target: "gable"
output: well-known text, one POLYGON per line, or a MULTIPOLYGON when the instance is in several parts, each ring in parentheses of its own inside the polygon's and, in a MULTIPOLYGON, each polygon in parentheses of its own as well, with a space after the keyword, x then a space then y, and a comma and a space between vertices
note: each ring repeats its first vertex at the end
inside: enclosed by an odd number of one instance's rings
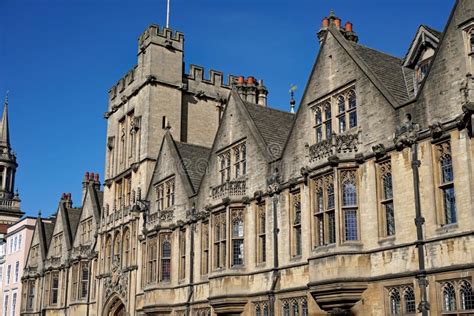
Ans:
POLYGON ((441 37, 441 33, 425 25, 421 25, 418 29, 416 34, 411 44, 403 62, 403 66, 413 68, 421 61, 433 56, 434 52, 437 48, 441 37))

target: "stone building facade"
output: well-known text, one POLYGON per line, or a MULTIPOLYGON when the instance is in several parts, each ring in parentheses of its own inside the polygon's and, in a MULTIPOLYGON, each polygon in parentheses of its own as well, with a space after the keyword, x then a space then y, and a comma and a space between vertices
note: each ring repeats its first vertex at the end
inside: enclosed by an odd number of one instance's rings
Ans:
POLYGON ((207 79, 201 67, 191 65, 189 73, 183 75, 183 34, 152 25, 139 39, 138 64, 110 90, 107 123, 106 173, 102 192, 98 175, 86 173, 81 208, 73 207, 70 194, 63 194, 53 224, 38 221, 23 279, 23 293, 32 299, 23 308, 22 315, 329 315, 457 315, 474 313, 473 188, 474 59, 474 2, 467 0, 457 0, 443 33, 420 25, 403 60, 361 45, 351 23, 344 23, 333 13, 324 19, 318 36, 321 46, 296 115, 267 107, 264 83, 252 77, 233 77, 224 83, 222 72, 212 71, 207 79))

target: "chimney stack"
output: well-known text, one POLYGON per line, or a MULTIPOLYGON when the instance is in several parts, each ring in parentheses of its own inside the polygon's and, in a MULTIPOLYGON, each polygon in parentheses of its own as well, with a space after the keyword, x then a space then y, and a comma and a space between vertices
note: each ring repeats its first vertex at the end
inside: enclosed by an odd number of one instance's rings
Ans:
POLYGON ((341 32, 341 33, 347 40, 351 41, 358 42, 358 37, 353 30, 353 24, 347 20, 343 29, 341 26, 341 22, 342 22, 340 18, 336 16, 332 9, 329 15, 330 16, 323 18, 321 28, 317 34, 320 44, 325 37, 328 31, 328 28, 332 26, 336 29, 341 32))
POLYGON ((249 76, 246 80, 243 76, 239 76, 234 84, 238 93, 242 100, 247 101, 251 103, 260 105, 266 107, 267 105, 267 99, 268 91, 264 85, 262 80, 258 80, 253 76, 249 76))

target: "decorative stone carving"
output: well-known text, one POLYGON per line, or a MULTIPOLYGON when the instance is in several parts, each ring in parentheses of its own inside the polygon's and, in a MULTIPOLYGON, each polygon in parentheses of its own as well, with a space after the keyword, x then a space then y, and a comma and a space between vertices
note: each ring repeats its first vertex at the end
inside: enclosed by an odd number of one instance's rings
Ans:
POLYGON ((110 151, 111 150, 114 148, 114 143, 115 137, 113 136, 109 136, 107 140, 107 147, 110 151))
POLYGON ((405 148, 403 147, 408 147, 415 143, 417 139, 418 133, 420 130, 420 126, 417 124, 412 122, 411 115, 407 113, 404 123, 396 128, 394 140, 395 145, 399 150, 405 148))
POLYGON ((128 295, 128 273, 124 273, 120 268, 120 263, 118 259, 113 259, 112 270, 110 275, 106 276, 104 281, 105 293, 105 301, 115 293, 121 298, 124 303, 128 302, 127 301, 128 295))
POLYGON ((384 145, 382 144, 377 144, 372 147, 372 150, 378 158, 382 157, 386 155, 386 149, 384 145))
POLYGON ((439 122, 433 123, 435 124, 429 125, 429 127, 430 133, 433 139, 440 138, 444 131, 442 124, 439 122))
POLYGON ((160 210, 159 213, 159 217, 160 221, 164 222, 168 222, 173 220, 174 216, 174 209, 172 208, 167 208, 169 209, 160 210))
POLYGON ((277 168, 275 168, 273 173, 267 179, 267 193, 270 195, 278 194, 280 192, 281 188, 280 182, 281 183, 279 171, 277 168))
POLYGON ((327 140, 324 140, 309 147, 309 151, 310 161, 318 160, 324 158, 332 156, 337 154, 344 153, 358 152, 359 137, 358 133, 355 134, 343 134, 339 135, 333 134, 331 138, 327 140))

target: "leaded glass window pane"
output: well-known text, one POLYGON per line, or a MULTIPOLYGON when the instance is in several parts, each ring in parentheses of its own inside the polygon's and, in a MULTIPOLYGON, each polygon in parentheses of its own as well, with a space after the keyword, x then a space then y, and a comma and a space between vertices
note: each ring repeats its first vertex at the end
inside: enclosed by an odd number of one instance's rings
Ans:
POLYGON ((448 282, 444 284, 443 289, 443 307, 444 311, 456 311, 456 298, 455 289, 452 283, 448 282))
POLYGON ((356 240, 358 239, 357 232, 357 211, 355 210, 349 209, 351 210, 345 210, 344 212, 345 228, 345 240, 351 241, 356 240))
POLYGON ((394 315, 400 315, 401 305, 401 300, 399 291, 396 289, 392 289, 391 291, 390 289, 389 297, 390 315, 396 316, 394 315))
POLYGON ((390 236, 395 235, 395 222, 394 213, 393 202, 389 202, 385 204, 384 205, 385 209, 386 223, 386 228, 387 236, 390 236))
POLYGON ((460 298, 461 310, 470 310, 474 309, 474 295, 471 284, 467 281, 462 281, 460 284, 460 298))
POLYGON ((350 182, 345 182, 343 185, 343 206, 352 206, 357 205, 357 198, 356 187, 354 183, 350 182))
POLYGON ((416 309, 415 298, 414 292, 412 287, 407 287, 404 292, 405 310, 406 313, 416 313, 416 309))
POLYGON ((445 223, 448 224, 455 223, 457 222, 455 196, 454 187, 451 186, 443 189, 444 210, 445 212, 445 223))

